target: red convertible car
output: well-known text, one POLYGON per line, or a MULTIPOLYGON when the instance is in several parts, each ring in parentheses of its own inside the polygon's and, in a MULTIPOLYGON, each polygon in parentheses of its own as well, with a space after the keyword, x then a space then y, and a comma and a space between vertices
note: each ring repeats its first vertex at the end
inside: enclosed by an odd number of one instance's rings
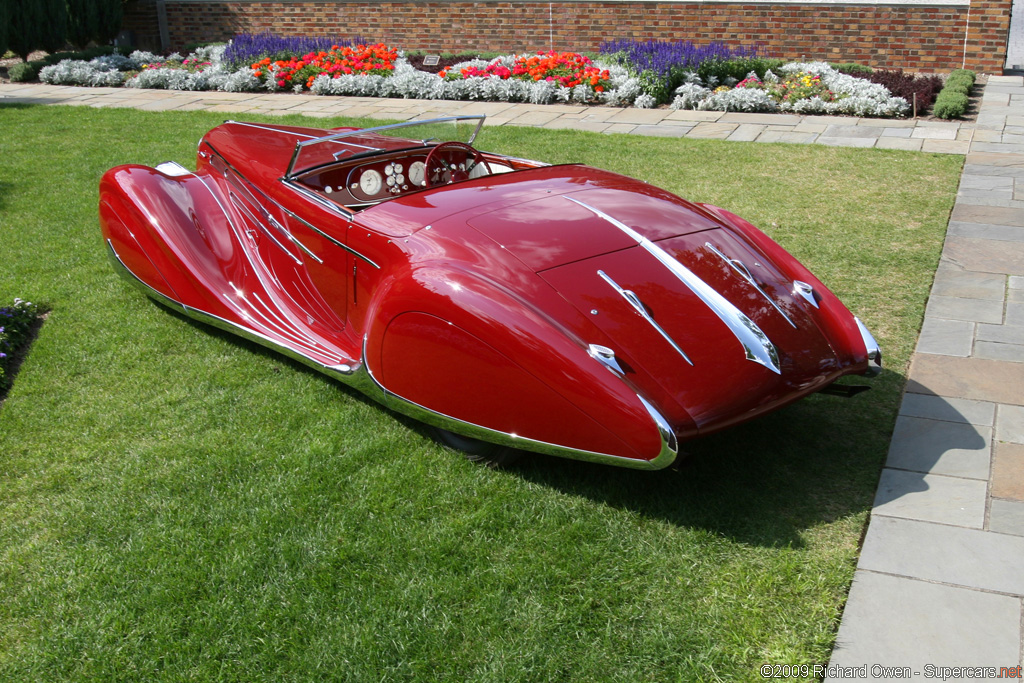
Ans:
POLYGON ((842 393, 832 382, 845 374, 877 374, 882 359, 877 343, 857 318, 799 262, 751 224, 721 208, 693 203, 635 179, 579 164, 553 165, 481 151, 472 146, 484 117, 455 117, 366 129, 330 130, 228 121, 207 133, 199 143, 196 172, 169 161, 155 168, 126 164, 107 171, 100 184, 100 218, 107 249, 115 266, 154 299, 199 320, 260 342, 358 389, 386 406, 437 428, 444 441, 480 458, 500 458, 493 449, 508 447, 635 468, 657 469, 672 464, 683 441, 737 424, 824 389, 842 393))

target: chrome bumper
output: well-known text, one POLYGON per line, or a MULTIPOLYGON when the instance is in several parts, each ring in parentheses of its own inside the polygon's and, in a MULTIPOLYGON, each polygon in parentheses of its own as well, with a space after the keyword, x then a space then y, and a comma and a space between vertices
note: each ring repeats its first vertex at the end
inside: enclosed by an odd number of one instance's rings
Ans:
POLYGON ((864 343, 865 343, 869 365, 867 370, 863 373, 865 376, 872 377, 879 375, 882 369, 882 354, 877 342, 869 331, 859 318, 855 318, 864 343))

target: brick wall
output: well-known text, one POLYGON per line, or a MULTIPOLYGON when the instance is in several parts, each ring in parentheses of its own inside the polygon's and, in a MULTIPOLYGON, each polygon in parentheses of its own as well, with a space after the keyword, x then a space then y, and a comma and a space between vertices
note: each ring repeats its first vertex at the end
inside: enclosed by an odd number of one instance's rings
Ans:
MULTIPOLYGON (((603 40, 614 38, 688 40, 701 44, 716 40, 737 44, 764 44, 772 56, 858 62, 877 67, 901 67, 908 70, 943 71, 960 67, 965 58, 964 37, 967 29, 967 68, 1000 74, 1004 62, 1011 0, 971 0, 969 29, 967 6, 792 4, 697 3, 677 2, 459 2, 454 0, 427 2, 291 2, 278 0, 221 2, 166 0, 170 42, 174 49, 195 41, 226 40, 237 32, 359 36, 401 48, 434 51, 523 51, 545 49, 595 51, 603 40)), ((126 28, 145 25, 149 19, 136 20, 152 0, 138 0, 127 11, 126 28)))

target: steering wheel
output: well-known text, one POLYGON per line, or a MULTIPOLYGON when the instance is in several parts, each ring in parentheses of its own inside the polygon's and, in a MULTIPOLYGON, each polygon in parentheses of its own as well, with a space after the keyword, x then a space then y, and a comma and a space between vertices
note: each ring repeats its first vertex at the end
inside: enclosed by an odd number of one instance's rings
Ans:
POLYGON ((441 142, 433 148, 428 155, 425 162, 425 176, 424 180, 426 187, 448 184, 469 179, 473 171, 477 166, 482 165, 487 175, 491 172, 489 166, 481 153, 468 144, 456 141, 441 142))

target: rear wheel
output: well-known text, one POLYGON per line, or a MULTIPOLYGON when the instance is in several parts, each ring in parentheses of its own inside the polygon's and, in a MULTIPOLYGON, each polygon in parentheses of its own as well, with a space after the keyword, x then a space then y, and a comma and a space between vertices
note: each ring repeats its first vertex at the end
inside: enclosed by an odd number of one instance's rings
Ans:
POLYGON ((434 434, 441 443, 451 449, 462 453, 469 461, 480 463, 492 468, 500 468, 508 465, 519 459, 523 453, 515 449, 457 434, 440 428, 433 428, 434 434))

